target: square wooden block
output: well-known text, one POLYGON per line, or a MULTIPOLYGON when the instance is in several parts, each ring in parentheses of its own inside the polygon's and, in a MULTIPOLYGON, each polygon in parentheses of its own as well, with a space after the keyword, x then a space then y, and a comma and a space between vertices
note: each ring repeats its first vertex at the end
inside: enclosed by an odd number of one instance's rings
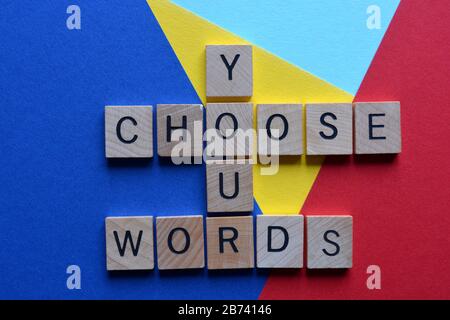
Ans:
POLYGON ((232 161, 225 161, 223 162, 208 162, 206 165, 207 189, 207 211, 213 213, 240 212, 249 212, 253 211, 253 172, 251 164, 237 164, 232 161))
POLYGON ((141 216, 139 217, 108 217, 105 221, 106 236, 107 268, 108 271, 121 270, 152 270, 154 267, 153 229, 153 216, 141 216))
POLYGON ((258 153, 261 155, 303 155, 303 113, 301 104, 258 104, 257 109, 258 146, 258 153), (278 152, 276 149, 272 150, 272 146, 278 145, 278 152))
POLYGON ((349 155, 353 153, 353 109, 351 103, 324 103, 322 104, 306 104, 306 111, 307 149, 307 155, 349 155))
POLYGON ((253 225, 253 216, 241 217, 207 217, 207 243, 208 269, 227 269, 250 268, 254 267, 253 225))
POLYGON ((105 106, 105 150, 107 158, 153 158, 153 131, 152 118, 153 120, 152 106, 105 106))
POLYGON ((400 113, 400 102, 360 102, 355 104, 355 142, 356 154, 395 154, 401 152, 401 136, 400 113))
POLYGON ((250 157, 253 153, 253 143, 254 139, 253 124, 253 105, 250 103, 209 103, 206 108, 206 116, 207 128, 206 137, 207 141, 206 154, 209 158, 216 157, 232 157, 241 158, 250 157))
POLYGON ((203 106, 199 104, 157 104, 157 121, 158 143, 158 155, 162 157, 201 157, 203 152, 203 106), (186 130, 184 135, 179 135, 175 140, 172 135, 176 129, 186 130), (178 145, 176 152, 172 156, 172 150, 178 145), (186 144, 183 148, 180 143, 181 139, 186 144))
POLYGON ((301 215, 258 215, 256 228, 257 236, 257 268, 303 268, 303 249, 304 227, 304 217, 301 215))
POLYGON ((203 223, 203 217, 200 215, 196 216, 182 216, 160 217, 156 218, 157 247, 158 267, 160 270, 173 269, 184 269, 203 268, 205 265, 205 261, 203 223))
POLYGON ((208 45, 206 48, 206 95, 208 98, 221 97, 248 97, 252 96, 253 86, 252 45, 208 45))
POLYGON ((306 216, 307 226, 307 267, 310 269, 347 268, 352 268, 353 236, 353 220, 351 216, 306 216))

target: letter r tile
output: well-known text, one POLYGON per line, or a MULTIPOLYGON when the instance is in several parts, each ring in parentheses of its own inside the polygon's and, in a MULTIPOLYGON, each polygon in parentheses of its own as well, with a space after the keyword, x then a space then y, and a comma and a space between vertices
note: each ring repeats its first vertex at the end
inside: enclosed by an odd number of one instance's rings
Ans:
POLYGON ((253 216, 244 217, 240 216, 237 217, 207 217, 207 243, 208 269, 227 269, 250 268, 254 267, 253 225, 253 216))

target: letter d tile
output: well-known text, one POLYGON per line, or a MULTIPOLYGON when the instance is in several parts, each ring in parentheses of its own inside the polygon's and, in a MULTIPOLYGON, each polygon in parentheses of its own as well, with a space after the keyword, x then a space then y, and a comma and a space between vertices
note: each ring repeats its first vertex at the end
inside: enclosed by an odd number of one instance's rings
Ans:
POLYGON ((257 268, 303 268, 303 249, 304 217, 301 215, 281 215, 277 216, 267 215, 258 215, 256 228, 257 236, 257 268))

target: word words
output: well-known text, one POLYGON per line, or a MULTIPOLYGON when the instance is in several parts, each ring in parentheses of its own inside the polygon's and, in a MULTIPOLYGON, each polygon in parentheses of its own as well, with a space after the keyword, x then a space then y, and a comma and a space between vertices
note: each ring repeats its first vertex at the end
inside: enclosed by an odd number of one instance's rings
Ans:
MULTIPOLYGON (((152 216, 128 217, 106 217, 107 270, 153 270, 155 264, 154 257, 156 248, 157 264, 159 270, 205 268, 205 250, 206 252, 208 269, 231 269, 256 267, 261 268, 302 268, 304 247, 304 217, 300 215, 269 216, 263 215, 256 216, 256 231, 253 226, 254 216, 214 217, 206 217, 206 251, 204 241, 203 216, 156 217, 156 236, 153 227, 154 220, 152 216)), ((307 267, 311 269, 336 268, 352 268, 352 233, 353 221, 351 216, 344 215, 340 216, 306 216, 307 240, 307 267)))

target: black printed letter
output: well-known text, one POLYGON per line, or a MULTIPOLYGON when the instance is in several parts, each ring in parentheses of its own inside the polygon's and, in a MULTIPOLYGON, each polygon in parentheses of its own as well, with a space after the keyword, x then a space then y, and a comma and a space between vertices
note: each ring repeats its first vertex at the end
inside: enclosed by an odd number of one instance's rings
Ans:
POLYGON ((234 178, 235 185, 234 192, 232 195, 226 195, 224 191, 224 177, 222 172, 220 172, 219 175, 219 191, 221 196, 226 199, 233 199, 237 197, 239 193, 239 173, 237 172, 234 173, 235 180, 234 178))
POLYGON ((139 251, 143 230, 139 231, 138 239, 137 240, 136 246, 135 248, 131 234, 131 233, 128 229, 125 234, 123 245, 120 244, 119 235, 118 237, 118 232, 116 231, 113 232, 120 256, 124 256, 126 249, 128 240, 129 242, 130 240, 130 244, 132 252, 134 256, 137 256, 139 251))
POLYGON ((337 118, 333 113, 329 112, 328 112, 321 115, 320 120, 321 124, 333 130, 333 133, 330 135, 324 135, 326 134, 322 131, 319 132, 320 136, 324 139, 331 140, 337 137, 338 132, 337 128, 333 125, 325 121, 325 117, 329 116, 330 117, 334 120, 337 120, 337 118))
POLYGON ((221 54, 222 61, 223 61, 228 71, 228 80, 232 80, 232 71, 240 56, 240 54, 237 54, 234 58, 231 64, 231 66, 228 62, 225 56, 226 55, 221 54))
POLYGON ((239 252, 234 242, 237 238, 238 236, 238 232, 236 228, 230 227, 219 227, 219 239, 220 253, 224 253, 224 244, 225 242, 229 242, 234 252, 237 253, 239 252), (224 231, 229 231, 233 232, 233 236, 230 238, 224 238, 224 231))
POLYGON ((280 226, 269 226, 268 229, 268 252, 280 252, 284 250, 285 250, 288 245, 289 241, 289 235, 286 229, 280 226), (278 248, 272 248, 272 231, 275 230, 279 230, 283 233, 284 237, 284 242, 282 246, 278 248))
POLYGON ((130 144, 136 141, 138 137, 137 135, 134 135, 132 139, 128 140, 125 140, 122 135, 121 133, 121 129, 122 123, 126 120, 130 120, 135 127, 137 124, 136 120, 133 118, 129 116, 127 116, 122 118, 118 121, 116 128, 116 133, 119 140, 123 143, 130 144))
POLYGON ((167 142, 171 142, 171 132, 176 129, 183 129, 187 130, 187 116, 182 116, 182 125, 179 127, 172 126, 171 121, 171 116, 169 115, 166 120, 166 125, 167 129, 166 134, 166 140, 167 142))
POLYGON ((340 252, 340 248, 338 244, 335 242, 327 238, 330 233, 335 235, 337 237, 341 236, 339 234, 339 233, 334 230, 329 230, 324 233, 324 239, 326 242, 331 244, 335 246, 336 248, 335 252, 331 253, 330 254, 327 250, 323 249, 322 250, 326 255, 331 256, 335 256, 340 252))
POLYGON ((279 117, 283 122, 284 128, 283 133, 277 138, 274 139, 280 140, 284 139, 287 136, 289 128, 288 122, 285 116, 284 116, 280 114, 272 114, 268 119, 266 124, 266 128, 268 137, 272 139, 271 129, 270 128, 272 122, 275 117, 279 117))
POLYGON ((172 229, 168 236, 168 246, 170 250, 171 251, 176 254, 182 254, 186 252, 189 249, 190 245, 190 236, 187 230, 183 228, 179 227, 172 229), (185 239, 185 244, 182 250, 176 250, 173 246, 173 238, 174 234, 178 231, 180 231, 184 234, 186 241, 185 239))
POLYGON ((369 139, 372 140, 383 140, 387 138, 384 136, 373 137, 373 128, 382 128, 385 126, 383 125, 374 125, 373 122, 373 117, 378 117, 383 116, 384 118, 385 114, 383 113, 379 113, 381 114, 369 114, 369 139))

